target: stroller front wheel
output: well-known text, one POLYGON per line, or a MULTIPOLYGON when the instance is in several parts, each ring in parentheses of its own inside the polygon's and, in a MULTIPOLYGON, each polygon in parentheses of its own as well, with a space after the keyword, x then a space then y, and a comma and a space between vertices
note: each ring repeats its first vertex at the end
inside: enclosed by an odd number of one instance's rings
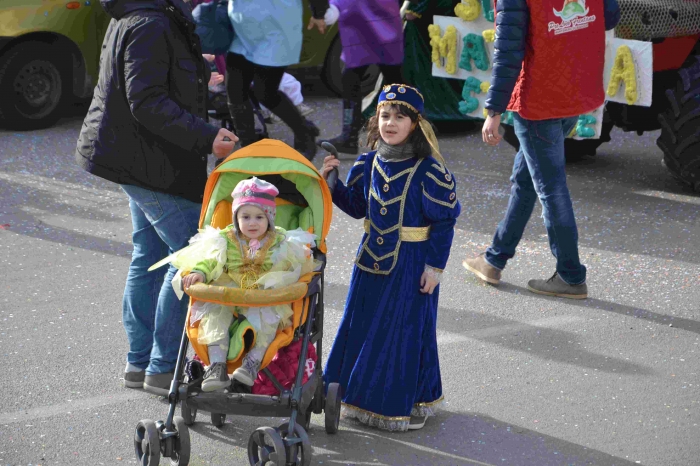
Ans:
POLYGON ((309 466, 311 463, 312 449, 308 435, 303 426, 299 423, 295 423, 293 436, 289 431, 289 423, 285 422, 277 429, 284 440, 288 464, 296 466, 309 466), (287 442, 290 437, 298 437, 302 442, 287 446, 287 442))
POLYGON ((146 466, 155 466, 159 465, 161 453, 159 432, 154 421, 149 419, 145 419, 138 422, 135 430, 134 443, 135 451, 139 464, 146 466))
POLYGON ((178 416, 173 416, 173 429, 177 432, 177 436, 171 438, 174 443, 172 455, 170 461, 171 466, 186 466, 189 464, 191 449, 189 430, 184 418, 178 416))
POLYGON ((251 434, 248 444, 248 453, 249 461, 251 466, 264 465, 271 463, 278 465, 287 465, 287 460, 284 441, 278 431, 270 427, 260 427, 251 434))

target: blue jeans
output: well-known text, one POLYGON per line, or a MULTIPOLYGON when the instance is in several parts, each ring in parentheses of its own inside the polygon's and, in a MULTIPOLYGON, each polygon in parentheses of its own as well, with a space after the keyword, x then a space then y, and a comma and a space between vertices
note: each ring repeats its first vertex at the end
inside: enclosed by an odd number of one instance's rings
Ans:
POLYGON ((565 167, 564 140, 576 124, 577 118, 542 120, 527 120, 514 113, 514 128, 520 144, 520 149, 516 155, 511 180, 511 193, 507 209, 504 217, 498 226, 491 245, 486 251, 485 258, 490 264, 502 270, 509 259, 513 257, 538 197, 543 207, 543 217, 549 240, 551 250, 557 261, 556 270, 560 277, 568 284, 575 285, 584 283, 586 279, 586 267, 580 263, 578 248, 578 233, 570 195, 566 181, 565 167))
POLYGON ((149 267, 168 255, 188 245, 188 240, 197 233, 201 205, 182 198, 130 185, 120 185, 129 197, 133 229, 132 237, 133 251, 123 298, 123 323, 129 343, 128 363, 146 370, 147 375, 172 372, 175 366, 189 301, 184 298, 179 301, 172 288, 171 281, 176 271, 175 267, 161 268, 148 273, 149 267))

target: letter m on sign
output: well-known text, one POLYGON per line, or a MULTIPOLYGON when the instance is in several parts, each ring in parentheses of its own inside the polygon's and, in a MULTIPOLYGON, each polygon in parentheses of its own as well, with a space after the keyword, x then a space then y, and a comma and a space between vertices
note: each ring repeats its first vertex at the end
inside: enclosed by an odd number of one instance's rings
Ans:
POLYGON ((441 28, 437 25, 429 25, 428 30, 430 38, 430 43, 432 51, 431 57, 431 61, 441 68, 444 66, 446 72, 450 74, 455 74, 457 70, 457 29, 451 25, 447 27, 444 35, 441 35, 441 28))

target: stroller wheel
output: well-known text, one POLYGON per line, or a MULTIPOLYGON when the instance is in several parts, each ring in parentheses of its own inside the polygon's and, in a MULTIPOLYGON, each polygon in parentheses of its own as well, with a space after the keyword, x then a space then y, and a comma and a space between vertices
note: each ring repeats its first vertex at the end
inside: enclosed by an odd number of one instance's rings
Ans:
POLYGON ((330 383, 326 396, 324 411, 325 411, 325 429, 328 434, 333 434, 337 433, 339 426, 341 407, 341 402, 343 394, 341 386, 337 383, 330 383))
POLYGON ((214 426, 218 428, 220 428, 224 425, 226 417, 226 414, 222 413, 216 413, 212 412, 211 415, 211 421, 214 426))
POLYGON ((174 416, 173 421, 173 427, 178 436, 168 439, 174 442, 170 462, 171 466, 186 466, 189 464, 191 448, 189 430, 184 419, 179 416, 174 416))
POLYGON ((134 439, 134 444, 136 456, 139 464, 146 466, 157 466, 160 461, 160 439, 158 430, 154 421, 149 419, 139 421, 136 427, 134 439))
POLYGON ((190 405, 187 402, 186 398, 183 398, 181 402, 181 414, 184 421, 187 426, 193 425, 196 419, 197 412, 197 408, 188 406, 190 405))
MULTIPOLYGON (((309 438, 303 426, 298 423, 295 423, 294 432, 294 437, 301 439, 301 443, 296 443, 288 446, 285 440, 286 455, 288 464, 296 466, 308 466, 311 464, 312 450, 309 438)), ((289 423, 285 422, 278 429, 283 439, 287 440, 290 436, 289 429, 289 423)))
POLYGON ((287 464, 287 460, 284 441, 278 432, 274 429, 270 427, 260 427, 251 434, 248 444, 248 453, 249 461, 251 466, 264 465, 271 463, 279 466, 283 466, 287 464))

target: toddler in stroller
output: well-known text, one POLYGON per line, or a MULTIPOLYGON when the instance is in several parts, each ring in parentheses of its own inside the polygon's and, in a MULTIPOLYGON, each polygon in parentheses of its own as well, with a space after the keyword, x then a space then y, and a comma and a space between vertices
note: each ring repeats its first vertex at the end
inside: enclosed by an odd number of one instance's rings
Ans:
MULTIPOLYGON (((274 225, 276 210, 275 199, 280 192, 270 183, 255 177, 240 181, 232 193, 232 224, 220 231, 210 227, 191 239, 191 245, 179 252, 172 262, 181 272, 183 288, 187 289, 194 284, 203 282, 246 289, 258 288, 263 289, 277 288, 297 282, 301 276, 313 271, 315 264, 308 245, 314 242, 316 236, 300 230, 288 232, 274 225)), ((217 303, 196 301, 190 309, 190 324, 199 321, 198 343, 206 345, 210 364, 202 383, 202 392, 228 389, 230 382, 227 372, 226 359, 236 359, 241 352, 251 347, 242 360, 242 366, 233 371, 233 379, 248 387, 252 387, 267 348, 274 338, 277 330, 290 326, 293 312, 288 304, 260 307, 235 307, 217 303), (234 314, 245 317, 245 321, 236 320, 236 331, 229 337, 229 329, 234 322, 234 314)))
POLYGON ((307 433, 312 413, 325 413, 325 428, 328 433, 337 433, 343 389, 336 383, 324 384, 322 371, 324 302, 325 239, 330 227, 332 204, 329 188, 314 166, 302 155, 281 141, 266 139, 236 151, 215 169, 207 181, 200 219, 200 233, 187 248, 157 263, 153 268, 172 261, 181 269, 172 283, 178 291, 182 285, 191 300, 168 398, 169 410, 165 421, 141 420, 136 427, 133 444, 140 465, 158 465, 161 456, 169 458, 172 465, 188 465, 191 450, 188 426, 194 424, 198 409, 209 411, 213 425, 223 427, 227 414, 265 417, 288 417, 278 428, 260 427, 251 434, 248 444, 248 455, 251 465, 268 463, 305 466, 310 464, 312 451, 307 433), (297 357, 297 367, 291 382, 276 378, 273 360, 292 360, 297 357), (266 390, 251 393, 246 389, 257 373, 257 383, 264 379, 266 390), (210 367, 206 373, 197 361, 185 362, 190 344, 203 364, 210 367), (310 369, 306 364, 311 353, 316 355, 316 364, 310 369), (234 380, 229 386, 228 375, 232 373, 234 380), (174 415, 179 404, 182 416, 174 415), (278 391, 270 390, 269 381, 278 391))

